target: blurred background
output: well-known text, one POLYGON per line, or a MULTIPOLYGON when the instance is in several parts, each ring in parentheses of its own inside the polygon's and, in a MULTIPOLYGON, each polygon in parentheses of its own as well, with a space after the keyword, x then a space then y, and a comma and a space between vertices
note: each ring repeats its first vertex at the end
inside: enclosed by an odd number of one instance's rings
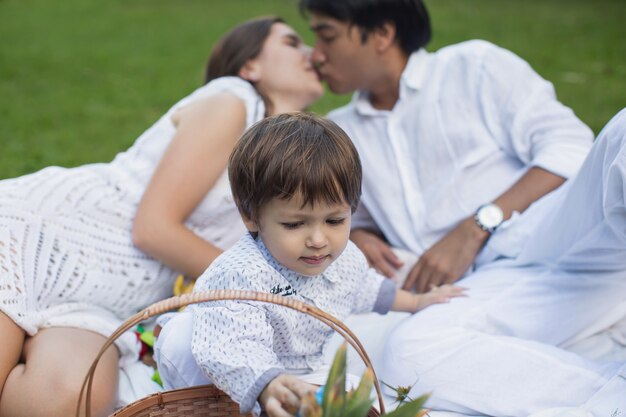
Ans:
MULTIPOLYGON (((295 0, 0 0, 0 178, 22 175, 49 165, 74 166, 90 162, 104 162, 131 145, 136 138, 173 104, 201 84, 204 66, 213 42, 235 24, 253 16, 273 14, 283 16, 310 44, 313 39, 306 22, 299 14, 295 0)), ((475 38, 486 39, 511 50, 529 62, 538 73, 554 83, 558 97, 597 133, 610 118, 626 104, 626 0, 426 0, 433 23, 434 37, 428 49, 433 50, 452 43, 475 38)), ((348 101, 348 96, 327 95, 311 109, 321 114, 348 101)))

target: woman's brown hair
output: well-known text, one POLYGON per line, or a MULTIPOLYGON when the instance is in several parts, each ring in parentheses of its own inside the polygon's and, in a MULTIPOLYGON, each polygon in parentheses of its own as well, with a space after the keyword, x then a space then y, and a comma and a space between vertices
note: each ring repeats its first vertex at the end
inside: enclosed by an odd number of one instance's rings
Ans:
POLYGON ((214 46, 208 61, 205 72, 205 84, 214 79, 225 76, 238 76, 240 70, 249 60, 257 57, 261 51, 264 43, 270 33, 273 24, 284 21, 278 17, 271 16, 269 17, 262 17, 249 20, 239 25, 232 29, 222 37, 218 41, 214 46))

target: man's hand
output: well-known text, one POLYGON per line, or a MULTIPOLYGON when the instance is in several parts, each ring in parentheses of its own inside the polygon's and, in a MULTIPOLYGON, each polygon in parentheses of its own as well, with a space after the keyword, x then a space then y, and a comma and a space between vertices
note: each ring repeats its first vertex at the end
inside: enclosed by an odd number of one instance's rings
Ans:
POLYGON ((402 288, 409 290, 413 288, 419 293, 427 291, 432 287, 455 282, 460 279, 473 263, 477 255, 488 238, 489 233, 479 228, 472 216, 462 222, 428 250, 424 252, 409 274, 402 288))
POLYGON ((403 262, 396 256, 389 245, 385 243, 382 239, 375 234, 362 229, 355 229, 350 233, 350 238, 364 254, 369 264, 379 272, 389 278, 394 277, 397 269, 403 266, 403 262))
POLYGON ((281 374, 270 382, 264 389, 259 397, 259 402, 262 408, 267 412, 270 417, 293 417, 299 410, 301 399, 308 394, 314 394, 317 388, 317 386, 305 382, 292 375, 286 374, 281 374))

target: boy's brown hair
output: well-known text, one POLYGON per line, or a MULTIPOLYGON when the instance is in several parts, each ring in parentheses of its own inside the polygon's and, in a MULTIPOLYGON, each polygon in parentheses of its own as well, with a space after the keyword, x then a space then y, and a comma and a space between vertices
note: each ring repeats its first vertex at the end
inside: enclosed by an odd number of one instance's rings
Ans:
POLYGON ((274 197, 287 200, 297 195, 302 198, 303 206, 323 202, 333 204, 349 204, 354 212, 360 199, 362 175, 361 163, 356 149, 346 133, 332 121, 307 113, 287 113, 266 118, 258 122, 245 132, 235 147, 230 157, 228 172, 234 199, 242 216, 247 219, 258 222, 260 209, 274 197))

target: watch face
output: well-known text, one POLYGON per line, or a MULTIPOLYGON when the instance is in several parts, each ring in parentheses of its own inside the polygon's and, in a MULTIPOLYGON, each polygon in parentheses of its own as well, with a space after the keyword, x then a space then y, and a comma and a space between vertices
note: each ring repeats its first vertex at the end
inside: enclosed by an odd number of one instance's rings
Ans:
POLYGON ((497 206, 493 204, 489 204, 491 205, 486 205, 480 208, 477 214, 477 218, 482 225, 487 228, 494 228, 498 226, 502 223, 503 219, 503 213, 501 209, 497 206))

